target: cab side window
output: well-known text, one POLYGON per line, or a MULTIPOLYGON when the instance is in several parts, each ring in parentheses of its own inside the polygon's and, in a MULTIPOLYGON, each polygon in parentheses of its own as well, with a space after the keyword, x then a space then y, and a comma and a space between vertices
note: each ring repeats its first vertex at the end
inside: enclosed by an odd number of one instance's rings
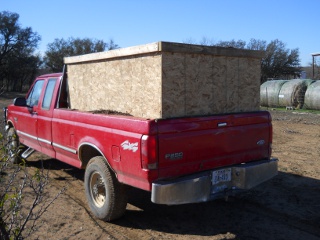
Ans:
POLYGON ((45 94, 43 99, 42 108, 45 109, 49 109, 51 104, 53 94, 56 82, 57 79, 50 79, 49 78, 48 83, 46 87, 45 94))
POLYGON ((36 105, 38 105, 39 100, 41 93, 42 88, 44 81, 45 80, 38 80, 34 85, 26 101, 28 106, 32 107, 36 105))

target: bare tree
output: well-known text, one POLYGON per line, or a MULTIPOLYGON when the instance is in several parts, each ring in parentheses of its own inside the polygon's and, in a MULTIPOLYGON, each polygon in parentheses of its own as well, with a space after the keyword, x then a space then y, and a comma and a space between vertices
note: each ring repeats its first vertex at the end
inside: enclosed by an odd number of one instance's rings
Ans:
POLYGON ((214 42, 216 42, 212 39, 206 38, 208 37, 203 37, 200 42, 201 45, 210 46, 216 45, 215 44, 214 42))
POLYGON ((44 59, 46 66, 50 68, 53 72, 57 72, 62 71, 63 67, 63 57, 73 56, 105 51, 106 49, 110 50, 115 49, 120 47, 111 39, 108 44, 101 40, 95 40, 87 38, 82 39, 78 38, 69 38, 68 40, 62 39, 55 39, 54 42, 48 44, 44 59))
POLYGON ((113 39, 110 39, 106 46, 107 46, 108 51, 109 50, 118 49, 119 47, 119 45, 115 43, 113 39))
POLYGON ((247 45, 247 49, 254 50, 265 51, 267 47, 267 42, 265 40, 251 39, 247 45))
POLYGON ((216 44, 215 45, 215 46, 224 47, 231 47, 235 48, 244 49, 246 46, 246 42, 242 40, 237 40, 237 41, 233 39, 234 40, 228 41, 220 41, 216 44))
POLYGON ((222 47, 231 47, 241 49, 257 50, 261 51, 265 51, 265 57, 263 57, 261 64, 261 82, 265 81, 269 78, 280 78, 287 79, 291 78, 300 77, 301 71, 299 56, 299 48, 291 49, 286 48, 286 44, 279 40, 278 39, 274 40, 269 43, 263 40, 251 39, 248 44, 242 40, 220 41, 214 45, 211 41, 206 38, 203 38, 199 44, 206 45, 222 47))
MULTIPOLYGON (((13 164, 10 160, 10 156, 6 150, 10 144, 10 140, 7 142, 2 139, 2 148, 0 160, 0 239, 6 240, 13 239, 23 239, 28 238, 31 234, 37 230, 37 223, 40 218, 57 198, 61 194, 65 191, 65 187, 54 197, 51 200, 46 197, 45 191, 46 187, 49 183, 49 172, 44 170, 43 168, 32 171, 26 166, 26 163, 23 159, 20 164, 13 164)), ((18 154, 18 148, 17 148, 14 154, 18 154)), ((10 149, 10 154, 13 154, 11 147, 10 149)))
POLYGON ((189 37, 191 38, 188 38, 182 41, 183 43, 188 44, 197 44, 197 40, 194 40, 196 39, 189 37))

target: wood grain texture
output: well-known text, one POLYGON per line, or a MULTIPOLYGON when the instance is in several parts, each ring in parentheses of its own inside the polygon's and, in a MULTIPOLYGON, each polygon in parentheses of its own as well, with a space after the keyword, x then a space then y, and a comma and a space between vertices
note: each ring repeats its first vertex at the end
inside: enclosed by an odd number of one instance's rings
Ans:
POLYGON ((206 115, 259 110, 260 90, 260 62, 261 52, 248 51, 239 49, 225 49, 195 45, 178 44, 161 42, 122 50, 117 53, 110 53, 98 54, 96 59, 92 56, 80 56, 78 60, 74 57, 66 61, 68 68, 68 78, 70 93, 71 107, 79 110, 90 111, 102 109, 107 110, 112 110, 130 114, 134 116, 146 118, 164 118, 206 115), (108 58, 100 58, 103 54, 108 58))

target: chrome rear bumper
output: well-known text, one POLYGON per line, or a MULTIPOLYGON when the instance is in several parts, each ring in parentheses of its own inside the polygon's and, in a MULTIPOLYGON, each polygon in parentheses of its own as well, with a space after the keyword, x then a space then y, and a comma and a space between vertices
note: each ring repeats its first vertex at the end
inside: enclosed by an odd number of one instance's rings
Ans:
POLYGON ((278 159, 269 159, 271 160, 266 160, 231 166, 223 169, 231 169, 231 180, 226 182, 220 182, 216 184, 212 184, 212 175, 213 171, 208 171, 197 174, 185 176, 171 181, 157 181, 152 184, 152 188, 151 201, 158 204, 174 205, 209 201, 214 199, 232 195, 238 191, 250 189, 268 180, 277 175, 278 171, 278 159))

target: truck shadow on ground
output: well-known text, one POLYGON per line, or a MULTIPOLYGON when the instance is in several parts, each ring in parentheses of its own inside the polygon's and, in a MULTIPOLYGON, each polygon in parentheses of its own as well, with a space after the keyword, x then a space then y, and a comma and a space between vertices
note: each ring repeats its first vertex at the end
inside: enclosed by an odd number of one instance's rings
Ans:
MULTIPOLYGON (((275 178, 251 190, 231 198, 229 201, 219 200, 203 203, 170 206, 154 204, 151 201, 151 193, 130 187, 128 191, 129 200, 126 213, 124 217, 111 223, 99 222, 102 227, 112 224, 126 228, 152 231, 151 236, 157 234, 156 238, 167 238, 169 233, 173 240, 175 235, 200 236, 222 236, 220 239, 318 239, 320 235, 320 180, 282 172, 280 172, 275 178)), ((80 170, 53 159, 42 161, 36 161, 28 162, 29 165, 40 168, 63 171, 63 174, 54 176, 55 180, 67 181, 72 178, 83 182, 84 170, 80 170)))
POLYGON ((51 177, 56 180, 66 181, 70 179, 75 179, 79 180, 84 181, 84 171, 83 169, 79 169, 60 161, 55 159, 48 158, 43 160, 43 159, 28 161, 26 161, 27 165, 35 167, 39 169, 45 169, 43 170, 53 171, 58 170, 56 171, 61 171, 66 174, 55 174, 51 177))
POLYGON ((126 227, 148 229, 174 234, 205 236, 215 236, 221 234, 235 236, 241 239, 257 239, 273 239, 269 234, 274 234, 279 240, 283 234, 283 239, 300 239, 305 235, 299 235, 302 231, 311 236, 320 237, 320 211, 319 207, 320 199, 320 181, 315 179, 303 177, 291 174, 280 172, 276 178, 249 191, 231 198, 230 201, 218 200, 205 203, 181 205, 177 206, 167 206, 154 204, 150 202, 151 197, 150 193, 135 189, 131 189, 129 195, 129 203, 137 209, 128 209, 125 217, 116 223, 126 227))

